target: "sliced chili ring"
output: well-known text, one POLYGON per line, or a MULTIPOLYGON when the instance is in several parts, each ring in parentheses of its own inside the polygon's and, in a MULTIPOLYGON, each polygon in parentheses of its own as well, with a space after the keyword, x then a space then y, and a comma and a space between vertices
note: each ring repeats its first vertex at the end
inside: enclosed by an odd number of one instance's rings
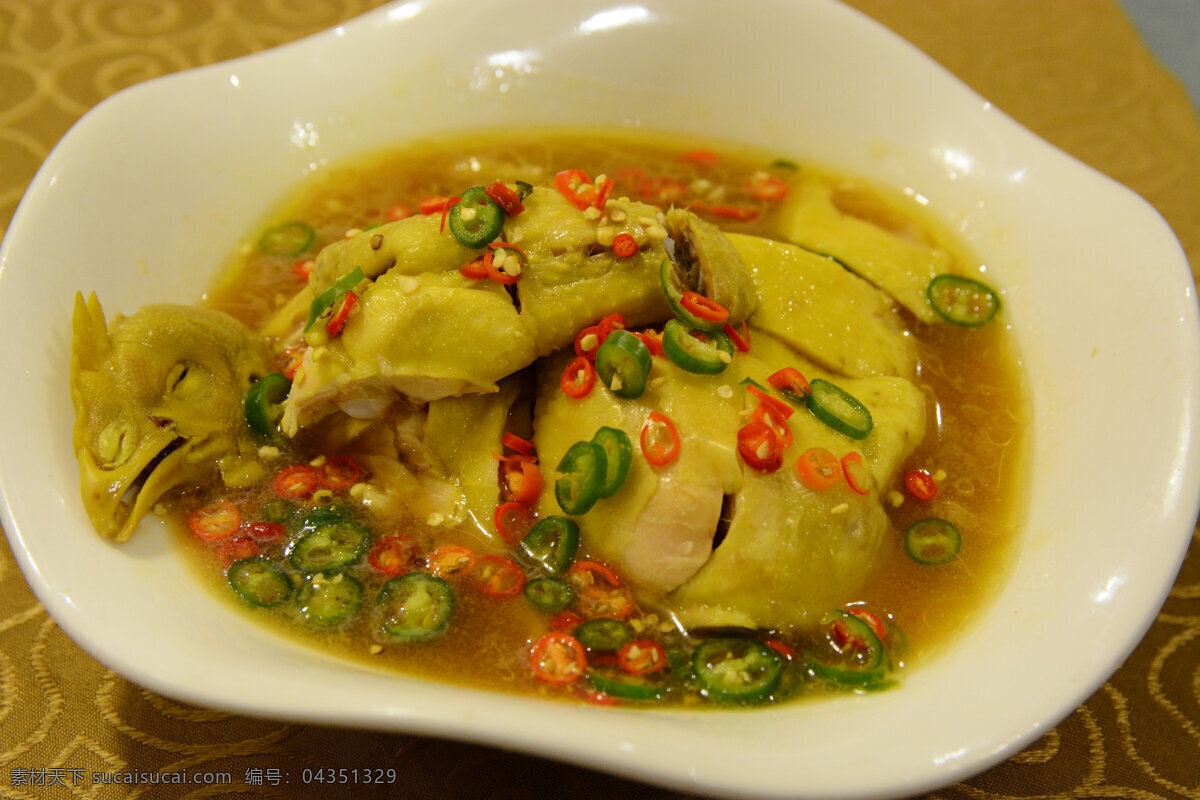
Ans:
POLYGON ((761 472, 774 472, 782 466, 783 448, 779 438, 771 427, 764 422, 753 421, 738 430, 737 443, 739 453, 747 465, 761 472))
POLYGON ((426 557, 426 563, 430 571, 438 577, 447 578, 469 575, 477 563, 477 557, 474 551, 465 546, 453 544, 446 544, 437 548, 426 557))
POLYGON ((526 581, 524 573, 516 562, 505 556, 488 554, 480 557, 475 576, 476 583, 480 590, 492 597, 502 598, 514 596, 521 593, 526 581))
POLYGON ((600 499, 607 472, 607 462, 604 448, 591 442, 579 441, 570 446, 555 469, 561 476, 555 481, 555 497, 561 509, 567 514, 576 515, 585 513, 600 499))
POLYGON ((857 399, 836 385, 820 378, 810 381, 811 392, 806 399, 809 410, 819 419, 833 429, 855 439, 864 439, 869 435, 873 427, 872 417, 868 409, 857 399))
POLYGON ((637 254, 640 249, 636 240, 632 235, 626 232, 622 232, 614 237, 611 247, 613 254, 620 258, 629 258, 637 254))
POLYGON ((320 484, 325 487, 336 491, 347 489, 361 481, 365 474, 365 470, 357 460, 351 456, 338 456, 328 457, 319 469, 318 475, 320 484))
POLYGON ((582 644, 571 634, 561 631, 552 631, 539 638, 530 650, 530 666, 535 677, 543 682, 554 685, 567 685, 582 677, 586 671, 586 652, 582 644))
POLYGON ((992 288, 983 283, 966 277, 948 274, 943 274, 935 277, 927 286, 927 297, 935 312, 942 318, 954 324, 967 327, 979 327, 991 321, 1000 309, 1001 303, 999 296, 992 288))
POLYGON ((783 661, 775 650, 756 639, 745 637, 725 637, 705 640, 693 651, 692 668, 707 697, 716 701, 743 704, 759 703, 768 699, 778 686, 782 677, 783 661))
POLYGON ((563 610, 553 616, 548 622, 548 627, 553 631, 571 632, 584 621, 583 617, 573 611, 567 610, 563 610))
POLYGON ((661 671, 667 662, 667 655, 664 647, 656 641, 647 639, 638 639, 629 641, 622 645, 617 653, 619 665, 623 671, 631 675, 643 675, 661 671))
POLYGON ((856 451, 849 451, 842 457, 840 464, 842 473, 851 489, 858 494, 865 495, 870 492, 873 482, 871 474, 863 462, 861 454, 856 451))
POLYGON ((377 571, 385 575, 395 576, 404 574, 412 570, 416 558, 417 542, 411 537, 401 534, 394 534, 381 538, 368 554, 368 563, 377 571))
POLYGON ((816 491, 822 491, 833 486, 841 478, 841 469, 840 462, 834 454, 822 447, 812 447, 803 452, 797 461, 796 470, 801 481, 810 488, 816 491))
POLYGON ((751 340, 748 323, 744 321, 742 325, 742 330, 738 331, 730 323, 726 322, 722 327, 722 331, 727 335, 738 351, 743 353, 750 352, 751 347, 750 340, 751 340))
POLYGON ((640 445, 644 456, 649 463, 655 466, 663 466, 673 461, 679 454, 681 447, 681 440, 675 424, 667 417, 659 412, 651 412, 641 430, 640 445))
POLYGON ((272 480, 272 488, 277 496, 287 499, 297 499, 309 497, 317 488, 319 481, 318 473, 313 467, 302 464, 287 466, 278 471, 272 480))
POLYGON ((574 349, 577 356, 585 357, 590 361, 594 361, 599 348, 603 342, 602 338, 598 324, 581 329, 577 335, 574 344, 574 349))
POLYGON ((510 432, 505 432, 501 438, 501 445, 524 455, 529 455, 533 454, 535 448, 533 442, 510 432))
POLYGON ((399 641, 424 641, 438 637, 448 630, 454 610, 454 597, 452 588, 440 578, 423 572, 413 572, 391 579, 382 587, 377 600, 377 613, 380 618, 379 632, 384 638, 399 641))
POLYGON ((793 367, 786 367, 774 373, 768 377, 768 383, 777 389, 791 402, 799 406, 808 404, 806 398, 812 391, 809 382, 801 372, 793 367))
POLYGON ((552 515, 540 519, 520 542, 520 551, 530 560, 540 565, 553 575, 558 575, 564 572, 573 561, 579 545, 579 526, 572 520, 563 516, 552 515))
POLYGON ((578 356, 570 362, 564 370, 560 381, 560 385, 564 393, 575 399, 581 399, 591 392, 596 380, 596 371, 591 362, 585 356, 578 356))
POLYGON ((488 245, 489 249, 483 258, 483 267, 487 276, 497 283, 504 285, 511 285, 516 283, 521 277, 528 262, 528 255, 521 249, 509 244, 492 242, 488 245), (504 253, 504 265, 496 265, 497 254, 504 253), (517 263, 515 270, 508 267, 509 259, 516 259, 517 263))
POLYGON ((498 534, 508 543, 515 544, 523 538, 534 523, 534 514, 528 505, 515 501, 507 501, 498 505, 494 513, 493 521, 498 534))
POLYGON ((513 217, 524 210, 519 194, 502 182, 496 181, 484 189, 485 194, 502 208, 508 217, 513 217))
POLYGON ((290 390, 291 381, 281 373, 271 373, 252 383, 246 393, 243 404, 246 421, 252 432, 262 439, 271 439, 278 436, 278 423, 283 414, 283 405, 290 390))
POLYGON ((932 500, 938 494, 938 486, 933 477, 926 470, 911 470, 904 475, 904 484, 907 491, 915 498, 922 501, 932 500))
POLYGON ((652 366, 652 357, 646 345, 635 335, 623 329, 614 329, 604 340, 597 352, 595 366, 597 377, 615 396, 628 399, 636 399, 644 393, 652 366))
POLYGON ((226 499, 211 502, 192 512, 189 516, 189 526, 193 533, 203 539, 210 540, 222 539, 231 536, 239 530, 241 523, 241 512, 235 504, 226 499))
POLYGON ((523 593, 528 601, 537 608, 547 611, 560 611, 570 605, 574 598, 574 592, 570 585, 560 578, 549 576, 540 576, 528 581, 523 588, 523 593))
POLYGON ((905 532, 905 552, 916 562, 923 565, 941 565, 953 560, 957 557, 962 545, 962 537, 957 527, 944 519, 936 518, 928 518, 915 521, 905 532))
POLYGON ((617 311, 602 318, 597 326, 601 346, 613 332, 627 329, 627 323, 624 315, 617 311))
POLYGON ((635 335, 642 340, 653 357, 663 355, 662 334, 653 330, 648 330, 635 333, 635 335))
POLYGON ((788 194, 788 183, 777 176, 767 175, 760 175, 752 178, 743 184, 743 188, 751 198, 768 202, 775 202, 780 200, 788 194))
POLYGON ((601 497, 610 497, 615 494, 625 481, 632 463, 633 453, 631 440, 625 432, 619 429, 603 425, 593 436, 592 442, 600 446, 605 450, 606 460, 606 475, 601 488, 601 497))
POLYGON ((562 194, 564 198, 578 209, 582 211, 597 200, 597 190, 585 171, 577 169, 568 169, 557 173, 554 180, 555 188, 562 194))
POLYGON ((636 609, 632 595, 626 587, 622 586, 619 577, 608 567, 600 562, 590 561, 577 561, 564 573, 564 578, 575 591, 581 614, 588 619, 600 617, 623 620, 632 616, 636 609))
POLYGON ((718 374, 724 371, 732 361, 733 351, 733 344, 721 330, 709 331, 689 327, 678 319, 672 319, 666 323, 663 336, 663 352, 675 365, 688 372, 695 374, 718 374))
POLYGON ((501 493, 506 499, 529 505, 535 503, 541 493, 543 486, 543 477, 536 462, 523 458, 504 457, 501 461, 501 493))
POLYGON ((680 298, 680 304, 689 312, 696 317, 708 323, 720 326, 726 322, 730 312, 718 303, 703 295, 693 291, 684 291, 680 298))
POLYGON ((764 424, 771 428, 780 441, 781 450, 786 450, 794 442, 793 434, 787 420, 792 410, 772 398, 772 403, 760 402, 755 408, 752 415, 753 420, 764 424), (787 409, 786 413, 781 411, 781 407, 787 409))
POLYGON ((328 334, 334 337, 341 335, 349 316, 357 304, 358 300, 358 295, 353 291, 348 291, 343 298, 338 308, 330 318, 325 327, 328 334))
POLYGON ((485 254, 469 261, 461 267, 459 269, 460 274, 470 279, 478 280, 487 278, 489 275, 485 262, 489 254, 485 254))
POLYGON ((443 213, 456 198, 448 197, 430 197, 420 200, 418 207, 420 214, 427 216, 443 213))

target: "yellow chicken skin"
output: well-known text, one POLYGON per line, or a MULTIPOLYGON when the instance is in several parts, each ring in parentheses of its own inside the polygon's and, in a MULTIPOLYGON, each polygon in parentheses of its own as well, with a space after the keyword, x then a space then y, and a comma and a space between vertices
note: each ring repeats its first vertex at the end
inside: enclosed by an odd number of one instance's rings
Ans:
POLYGON ((80 470, 80 488, 85 509, 97 531, 104 537, 123 542, 164 493, 182 485, 210 481, 218 472, 227 486, 247 485, 262 476, 256 457, 257 445, 244 420, 244 396, 252 380, 273 372, 273 360, 268 346, 239 321, 221 312, 177 305, 150 305, 129 317, 116 316, 108 326, 98 298, 75 295, 70 385, 75 417, 73 444, 80 470))

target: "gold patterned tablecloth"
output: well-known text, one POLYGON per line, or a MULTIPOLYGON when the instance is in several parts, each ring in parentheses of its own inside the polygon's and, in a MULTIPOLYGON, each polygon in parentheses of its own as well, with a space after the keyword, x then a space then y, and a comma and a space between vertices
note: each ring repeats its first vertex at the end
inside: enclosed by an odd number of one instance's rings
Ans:
MULTIPOLYGON (((135 686, 96 663, 63 634, 38 603, 18 570, 7 544, 0 544, 0 798, 292 796, 276 779, 309 768, 395 768, 397 783, 376 793, 361 785, 307 787, 304 796, 328 797, 645 799, 668 800, 682 795, 567 766, 473 745, 414 737, 279 723, 180 705, 135 686), (92 778, 135 770, 169 777, 228 774, 232 785, 107 785, 92 778)), ((1181 85, 1160 67, 1113 0, 850 0, 947 66, 1000 108, 1054 144, 1134 189, 1159 209, 1179 236, 1192 264, 1200 264, 1200 122, 1181 85)), ((101 99, 140 80, 268 48, 329 27, 380 4, 372 0, 0 0, 0 233, 6 226, 37 167, 72 123, 101 99)), ((979 777, 936 793, 939 798, 1200 798, 1200 546, 1195 546, 1150 633, 1118 673, 1062 723, 1025 751, 979 777)))

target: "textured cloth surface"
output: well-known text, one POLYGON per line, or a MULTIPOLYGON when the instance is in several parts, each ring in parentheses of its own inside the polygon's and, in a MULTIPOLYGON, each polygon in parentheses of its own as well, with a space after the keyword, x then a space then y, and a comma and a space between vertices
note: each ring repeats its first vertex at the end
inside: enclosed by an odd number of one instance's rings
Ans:
MULTIPOLYGON (((613 797, 662 800, 687 796, 588 771, 483 747, 423 738, 279 723, 181 705, 133 685, 84 654, 49 618, 27 586, 6 544, 0 544, 0 797, 209 797, 239 794, 259 797, 552 798, 595 800, 613 797), (396 782, 375 788, 357 784, 294 786, 303 769, 395 769, 396 782), (129 771, 208 778, 230 775, 230 785, 99 785, 90 776, 129 771)), ((926 51, 1004 111, 1051 142, 1137 191, 1159 209, 1179 236, 1192 264, 1200 264, 1200 124, 1182 86, 1156 62, 1116 2, 1106 0, 851 0, 861 9, 926 51)), ((0 0, 0 232, 41 162, 72 123, 103 98, 140 80, 272 47, 336 24, 378 4, 369 0, 0 0)), ((1200 548, 1194 545, 1174 588, 1147 637, 1119 672, 1075 712, 1026 750, 984 774, 932 795, 941 798, 1200 798, 1200 548)))

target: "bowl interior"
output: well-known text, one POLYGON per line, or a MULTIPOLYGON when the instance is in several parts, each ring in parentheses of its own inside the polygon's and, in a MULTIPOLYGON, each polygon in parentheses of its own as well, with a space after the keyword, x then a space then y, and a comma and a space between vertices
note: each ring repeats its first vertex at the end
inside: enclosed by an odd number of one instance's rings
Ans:
POLYGON ((1177 570, 1195 520, 1198 343, 1194 291, 1186 261, 1165 222, 1138 197, 1038 140, 906 44, 854 12, 831 2, 645 1, 626 5, 515 0, 500 7, 445 0, 395 3, 333 31, 275 51, 144 84, 99 105, 60 143, 31 187, 0 250, 0 315, 33 346, 12 347, 5 357, 19 379, 0 386, 4 523, 27 578, 66 632, 105 663, 144 686, 190 702, 273 716, 464 738, 534 752, 686 789, 743 797, 902 795, 949 783, 988 766, 1058 722, 1115 670, 1147 628, 1177 570), (1026 370, 1034 407, 1025 520, 1013 565, 997 595, 941 655, 913 670, 899 690, 742 714, 629 713, 572 707, 377 674, 278 639, 198 590, 166 538, 147 529, 119 548, 94 536, 77 498, 67 383, 73 291, 96 291, 110 314, 156 301, 191 302, 240 240, 295 183, 317 168, 401 141, 476 128, 543 126, 629 127, 737 141, 840 167, 919 194, 981 254, 1004 298, 1026 370), (874 770, 850 769, 864 752, 878 753, 874 770))

